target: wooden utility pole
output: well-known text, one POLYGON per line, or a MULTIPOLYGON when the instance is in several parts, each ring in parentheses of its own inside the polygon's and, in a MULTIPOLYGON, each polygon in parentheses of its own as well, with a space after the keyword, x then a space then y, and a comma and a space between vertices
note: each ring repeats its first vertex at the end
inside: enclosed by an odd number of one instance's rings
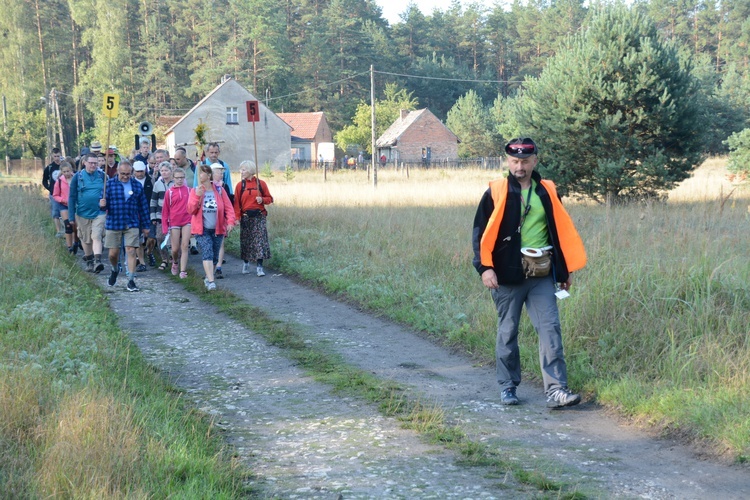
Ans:
POLYGON ((7 135, 7 114, 6 101, 6 97, 3 93, 2 97, 3 119, 3 127, 5 147, 5 159, 6 175, 10 175, 9 166, 8 138, 7 135))
POLYGON ((371 106, 371 163, 373 174, 373 186, 377 188, 377 178, 376 145, 376 129, 375 108, 374 75, 374 66, 371 64, 370 71, 370 80, 371 88, 370 90, 371 106))

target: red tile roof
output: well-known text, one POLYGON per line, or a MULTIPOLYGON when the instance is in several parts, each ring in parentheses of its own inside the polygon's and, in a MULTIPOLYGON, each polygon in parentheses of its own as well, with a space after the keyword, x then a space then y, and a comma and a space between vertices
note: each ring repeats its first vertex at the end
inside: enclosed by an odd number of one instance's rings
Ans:
POLYGON ((164 126, 168 128, 173 126, 178 121, 182 118, 182 115, 163 115, 157 117, 155 125, 158 126, 164 126))
POLYGON ((321 121, 324 116, 324 112, 313 112, 311 113, 278 113, 277 115, 285 122, 293 128, 291 133, 293 136, 313 141, 318 131, 321 121))

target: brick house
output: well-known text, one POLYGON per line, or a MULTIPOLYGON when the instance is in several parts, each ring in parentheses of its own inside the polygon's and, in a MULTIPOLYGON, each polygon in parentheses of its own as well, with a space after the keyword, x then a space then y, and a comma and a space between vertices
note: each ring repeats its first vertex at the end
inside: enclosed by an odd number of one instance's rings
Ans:
POLYGON ((435 115, 426 108, 413 111, 401 110, 400 117, 376 140, 376 145, 378 157, 384 154, 388 162, 419 162, 428 163, 433 161, 454 160, 458 158, 458 137, 445 126, 435 115))
POLYGON ((291 159, 306 162, 317 163, 319 156, 323 156, 324 161, 333 161, 333 135, 326 118, 324 112, 314 112, 310 113, 278 113, 277 115, 291 127, 291 159))

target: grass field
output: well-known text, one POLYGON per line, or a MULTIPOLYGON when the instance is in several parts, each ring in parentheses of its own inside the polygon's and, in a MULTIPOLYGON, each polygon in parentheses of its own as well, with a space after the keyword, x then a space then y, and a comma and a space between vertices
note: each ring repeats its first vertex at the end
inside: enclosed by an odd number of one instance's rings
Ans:
MULTIPOLYGON (((710 160, 670 195, 668 202, 612 207, 566 202, 586 245, 590 264, 574 276, 572 297, 560 303, 571 385, 635 420, 699 441, 739 463, 750 459, 750 296, 747 285, 750 273, 747 255, 750 192, 746 186, 733 186, 724 178, 724 161, 710 160)), ((445 343, 460 346, 484 362, 493 362, 496 312, 471 263, 471 227, 476 204, 496 171, 416 171, 409 174, 381 170, 377 189, 372 187, 364 172, 335 172, 325 183, 320 172, 298 172, 290 180, 279 174, 266 179, 276 202, 268 210, 273 253, 271 265, 382 314, 426 332, 445 343)), ((528 321, 522 325, 523 361, 528 377, 538 374, 536 337, 528 321)), ((236 234, 229 245, 236 247, 236 234)))
POLYGON ((0 498, 236 498, 246 492, 243 484, 245 472, 232 461, 211 421, 189 407, 155 370, 149 367, 123 331, 90 276, 81 271, 55 238, 46 198, 39 188, 12 188, 0 186, 0 227, 4 228, 0 246, 0 451, 0 498))

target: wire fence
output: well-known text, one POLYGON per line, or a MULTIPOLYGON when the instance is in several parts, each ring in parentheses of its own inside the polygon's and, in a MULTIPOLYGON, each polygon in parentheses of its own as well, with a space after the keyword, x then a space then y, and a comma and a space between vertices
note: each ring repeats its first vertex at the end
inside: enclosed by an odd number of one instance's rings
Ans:
MULTIPOLYGON (((503 157, 481 157, 479 158, 451 159, 423 161, 400 161, 396 162, 390 161, 383 163, 378 162, 378 169, 404 170, 421 169, 468 169, 499 170, 503 168, 503 157)), ((326 169, 331 170, 367 170, 371 165, 370 161, 366 159, 363 163, 345 164, 342 159, 334 162, 322 162, 314 160, 292 160, 290 167, 294 170, 326 169)))
POLYGON ((17 159, 7 160, 3 162, 3 167, 0 173, 10 176, 18 177, 37 178, 41 181, 45 164, 43 160, 39 158, 25 159, 17 159))

